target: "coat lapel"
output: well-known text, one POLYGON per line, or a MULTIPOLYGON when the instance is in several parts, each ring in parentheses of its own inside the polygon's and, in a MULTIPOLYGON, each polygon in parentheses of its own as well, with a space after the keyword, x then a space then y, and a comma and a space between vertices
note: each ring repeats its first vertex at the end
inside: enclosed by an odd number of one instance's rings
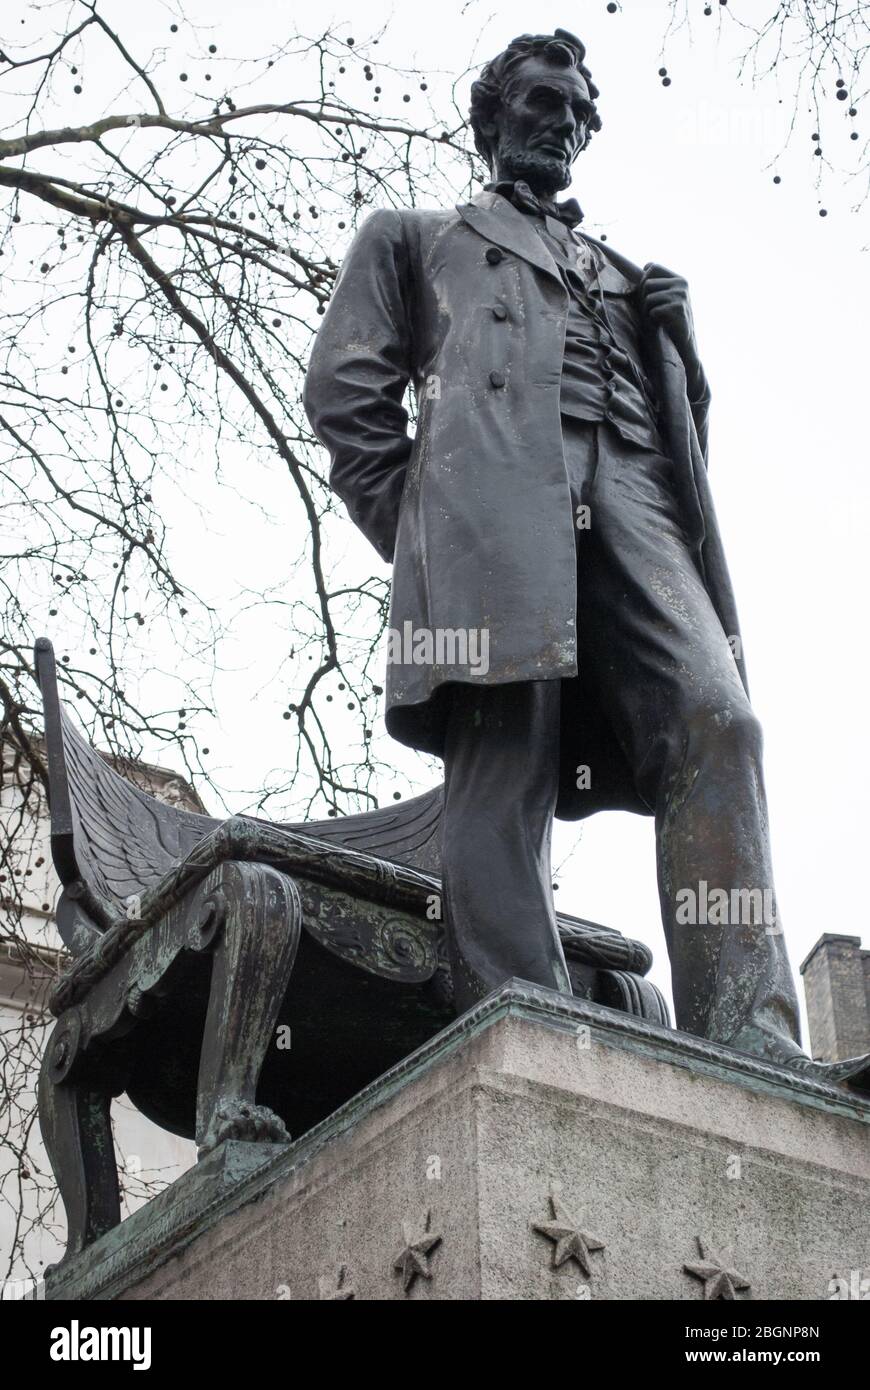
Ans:
MULTIPOLYGON (((487 240, 515 253, 558 281, 561 286, 562 281, 553 258, 531 224, 531 219, 516 208, 505 197, 490 191, 484 191, 467 203, 457 205, 457 211, 465 222, 487 240)), ((584 238, 598 249, 607 264, 632 284, 636 284, 642 276, 642 270, 627 258, 596 238, 584 233, 584 238)), ((664 329, 659 328, 655 334, 656 344, 663 357, 673 365, 682 365, 669 336, 664 329)), ((606 288, 607 270, 602 278, 606 288)))
MULTIPOLYGON (((608 245, 584 233, 585 239, 595 246, 609 264, 622 276, 634 285, 639 282, 643 274, 642 270, 627 258, 614 250, 608 245)), ((685 372, 682 362, 670 336, 664 328, 659 327, 654 330, 653 337, 654 346, 663 361, 678 371, 685 372)), ((603 273, 602 283, 606 289, 607 284, 603 273)))
MULTIPOLYGON (((484 191, 467 203, 457 205, 457 210, 464 221, 487 240, 515 253, 562 283, 557 267, 545 244, 534 228, 532 218, 515 208, 509 200, 491 191, 484 191)), ((635 285, 643 272, 629 260, 595 238, 584 233, 584 238, 595 246, 604 258, 603 285, 607 287, 608 277, 612 275, 614 288, 620 288, 620 276, 635 285)))
MULTIPOLYGON (((649 338, 651 364, 657 372, 660 393, 672 455, 677 466, 677 472, 684 507, 683 522, 690 544, 700 550, 704 544, 706 533, 705 509, 699 490, 698 474, 704 472, 706 453, 700 442, 688 402, 685 366, 672 338, 663 326, 655 326, 649 338)), ((588 237, 617 273, 636 286, 643 273, 634 263, 595 238, 588 237)))
POLYGON ((609 263, 629 281, 633 284, 637 284, 642 276, 642 270, 627 258, 614 250, 607 244, 584 232, 583 237, 597 249, 605 259, 609 263))
POLYGON ((516 208, 505 198, 493 192, 483 192, 469 202, 456 207, 463 220, 485 239, 515 254, 562 283, 555 262, 531 223, 531 219, 516 208))
MULTIPOLYGON (((653 363, 658 369, 671 444, 678 470, 688 486, 686 500, 690 513, 687 528, 695 545, 702 545, 705 529, 703 510, 694 479, 695 465, 690 435, 694 428, 686 394, 685 368, 669 334, 662 326, 653 329, 651 340, 653 363)), ((484 191, 468 203, 457 205, 457 210, 463 220, 485 239, 521 257, 563 285, 555 262, 527 216, 514 207, 507 199, 491 191, 484 191)), ((595 246, 602 255, 614 278, 614 289, 623 278, 635 286, 642 276, 642 270, 608 245, 584 233, 585 239, 595 246)), ((601 278, 606 289, 607 269, 601 278)))

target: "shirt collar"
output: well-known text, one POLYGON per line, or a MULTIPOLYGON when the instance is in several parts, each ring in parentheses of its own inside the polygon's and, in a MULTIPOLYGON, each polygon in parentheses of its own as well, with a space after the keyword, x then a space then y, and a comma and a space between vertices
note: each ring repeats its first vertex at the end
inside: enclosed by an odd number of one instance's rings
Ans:
POLYGON ((550 216, 572 228, 578 225, 583 219, 583 213, 577 201, 572 198, 559 203, 552 199, 543 199, 536 196, 524 180, 502 180, 485 185, 485 189, 503 196, 522 212, 540 216, 550 216))

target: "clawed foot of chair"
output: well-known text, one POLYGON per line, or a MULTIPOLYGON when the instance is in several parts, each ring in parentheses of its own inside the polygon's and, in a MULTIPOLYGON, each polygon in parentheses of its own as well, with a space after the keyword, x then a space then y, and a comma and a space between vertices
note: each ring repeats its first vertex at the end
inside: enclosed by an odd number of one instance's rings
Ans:
POLYGON ((215 1112, 204 1140, 198 1150, 198 1157, 203 1158, 226 1140, 238 1140, 250 1142, 289 1143, 290 1136, 282 1120, 272 1111, 266 1107, 237 1101, 228 1101, 219 1105, 215 1112))

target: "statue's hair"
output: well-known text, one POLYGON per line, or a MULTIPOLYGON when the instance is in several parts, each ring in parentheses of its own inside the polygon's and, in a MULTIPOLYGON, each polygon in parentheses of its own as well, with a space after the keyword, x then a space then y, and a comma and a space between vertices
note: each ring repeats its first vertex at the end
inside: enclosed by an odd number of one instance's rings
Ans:
POLYGON ((592 133, 601 129, 602 123, 594 103, 599 93, 584 62, 586 51, 581 40, 566 30, 557 29, 553 35, 522 35, 513 39, 506 49, 485 65, 472 85, 469 118, 477 149, 492 169, 494 153, 489 139, 483 132, 482 125, 490 121, 498 108, 503 88, 513 69, 523 60, 535 56, 541 56, 556 66, 575 68, 586 81, 592 100, 593 109, 588 124, 583 149, 589 143, 592 133))

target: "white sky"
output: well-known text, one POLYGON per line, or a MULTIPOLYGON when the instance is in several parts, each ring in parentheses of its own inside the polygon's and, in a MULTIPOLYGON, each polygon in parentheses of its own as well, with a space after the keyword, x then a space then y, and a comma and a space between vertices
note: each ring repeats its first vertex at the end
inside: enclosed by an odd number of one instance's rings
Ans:
MULTIPOLYGON (((868 285, 865 214, 854 210, 861 188, 826 170, 821 194, 812 180, 825 161, 809 158, 815 117, 802 110, 792 147, 776 166, 784 181, 776 188, 771 181, 793 106, 793 79, 753 89, 736 81, 737 30, 726 21, 718 47, 719 5, 710 19, 702 17, 704 0, 692 0, 694 46, 683 31, 659 54, 668 7, 664 0, 628 1, 613 17, 602 0, 591 3, 473 3, 359 3, 329 6, 293 0, 286 20, 309 35, 351 17, 358 41, 391 20, 379 57, 455 74, 491 56, 517 33, 567 27, 585 39, 605 127, 578 162, 572 190, 586 211, 586 227, 640 264, 657 259, 690 281, 699 342, 713 392, 710 475, 741 615, 753 702, 766 730, 766 766, 779 903, 795 969, 823 930, 868 936, 863 891, 868 763, 865 561, 870 547, 870 477, 866 431, 868 285), (666 91, 656 73, 663 61, 673 80, 666 91)), ((625 815, 607 815, 585 824, 579 846, 559 879, 558 905, 646 940, 656 954, 654 978, 669 994, 668 969, 656 895, 652 823, 625 815)), ((229 782, 251 786, 255 772, 281 762, 274 721, 252 721, 243 668, 219 683, 220 735, 229 782)), ((248 52, 259 27, 275 38, 275 6, 267 0, 189 0, 184 11, 214 27, 225 55, 238 43, 248 52)), ((823 126, 825 152, 848 169, 865 142, 849 143, 845 107, 829 95, 823 126)), ((267 611, 247 633, 251 644, 287 642, 280 614, 267 611)), ((274 545, 253 514, 239 517, 234 540, 242 550, 274 545)), ((123 5, 125 38, 153 28, 157 3, 137 13, 123 5)), ((437 779, 418 759, 390 750, 421 790, 437 779)), ((557 826, 554 863, 559 864, 577 840, 578 826, 557 826)), ((772 0, 731 0, 732 13, 759 15, 775 8, 772 0)), ((276 478, 276 505, 287 484, 276 478)))

